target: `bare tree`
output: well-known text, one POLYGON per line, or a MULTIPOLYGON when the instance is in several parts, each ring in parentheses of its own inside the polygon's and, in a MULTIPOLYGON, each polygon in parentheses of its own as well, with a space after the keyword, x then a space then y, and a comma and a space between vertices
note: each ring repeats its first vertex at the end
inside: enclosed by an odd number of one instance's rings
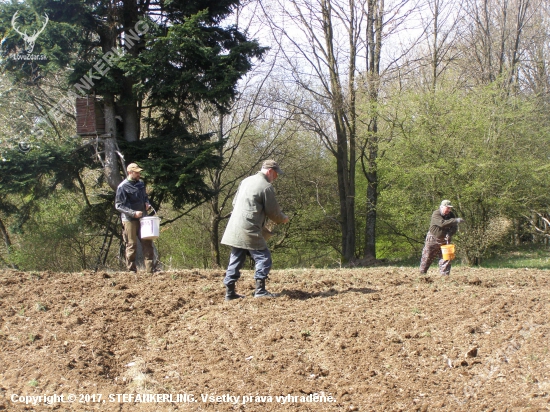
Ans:
POLYGON ((340 204, 341 252, 346 262, 353 258, 355 250, 355 174, 357 158, 356 139, 356 60, 359 53, 361 30, 363 23, 363 0, 346 2, 334 0, 303 1, 298 0, 262 3, 265 15, 281 52, 282 61, 280 67, 284 76, 283 80, 288 86, 278 94, 295 113, 294 117, 303 127, 317 135, 335 158, 340 204))
MULTIPOLYGON (((273 2, 262 2, 263 11, 276 43, 281 50, 280 68, 285 86, 280 95, 287 105, 295 110, 294 120, 307 130, 316 134, 335 159, 340 204, 341 252, 345 261, 351 261, 361 253, 357 251, 356 206, 356 177, 358 161, 362 161, 363 171, 368 180, 366 245, 363 251, 364 256, 375 256, 376 209, 378 190, 378 177, 376 167, 378 152, 378 116, 376 108, 379 94, 382 59, 382 45, 387 37, 397 30, 415 5, 405 0, 392 0, 387 6, 383 0, 318 0, 314 1, 296 0, 280 0, 273 2), (359 92, 368 94, 368 114, 361 119, 361 123, 367 125, 367 132, 361 137, 358 131, 359 112, 357 102, 359 92)), ((399 57, 386 63, 391 68, 399 57)))
POLYGON ((251 174, 260 167, 262 161, 271 157, 277 157, 279 161, 285 145, 285 132, 289 118, 285 116, 281 118, 277 115, 276 104, 269 101, 268 79, 271 73, 272 66, 262 73, 257 69, 240 87, 241 93, 234 102, 229 113, 225 115, 206 109, 197 114, 202 133, 216 130, 216 139, 221 143, 218 154, 223 160, 222 165, 217 169, 208 171, 208 179, 213 194, 208 203, 209 222, 206 226, 210 239, 211 263, 215 268, 221 265, 219 244, 220 224, 231 216, 231 201, 236 192, 239 182, 245 177, 251 174))
POLYGON ((519 78, 521 83, 520 88, 525 89, 539 97, 544 102, 550 92, 550 66, 548 62, 550 61, 550 46, 547 39, 550 38, 550 3, 546 1, 538 1, 532 6, 538 11, 532 18, 529 33, 529 41, 526 41, 523 53, 524 58, 520 68, 519 78))
MULTIPOLYGON (((367 129, 360 139, 360 159, 363 173, 367 180, 365 222, 363 261, 367 264, 376 258, 376 232, 379 189, 378 161, 380 156, 380 143, 382 138, 379 131, 380 114, 379 110, 383 77, 390 77, 396 63, 408 52, 408 47, 400 51, 400 55, 388 63, 386 68, 382 71, 382 48, 388 36, 399 28, 407 17, 411 14, 414 7, 410 2, 400 1, 386 4, 384 0, 367 0, 366 7, 363 11, 367 21, 365 37, 366 41, 365 68, 360 85, 360 91, 364 94, 367 101, 367 109, 360 115, 360 119, 367 129), (410 9, 403 11, 408 2, 410 9)), ((416 44, 416 40, 412 40, 412 45, 416 44)))
POLYGON ((524 218, 528 221, 535 232, 536 233, 544 237, 547 242, 550 238, 550 214, 547 212, 541 213, 537 211, 531 211, 531 216, 524 215, 524 218))
POLYGON ((456 38, 460 35, 459 28, 463 19, 461 11, 462 7, 462 2, 451 1, 447 0, 427 0, 427 7, 429 11, 429 16, 422 19, 429 54, 428 58, 430 70, 430 78, 425 82, 431 85, 432 90, 435 91, 440 77, 451 64, 460 58, 460 51, 456 46, 456 38))
POLYGON ((467 15, 467 36, 464 46, 464 53, 466 57, 464 69, 477 76, 478 82, 484 83, 492 82, 501 77, 505 86, 518 86, 520 66, 523 55, 524 46, 528 41, 529 30, 534 16, 538 13, 537 6, 539 0, 465 0, 465 11, 467 15))
POLYGON ((378 115, 376 107, 379 99, 380 79, 380 68, 383 30, 384 26, 384 0, 368 0, 366 13, 367 19, 366 35, 367 43, 365 83, 369 109, 366 121, 367 133, 361 148, 361 161, 363 173, 367 179, 365 236, 364 259, 376 258, 376 226, 378 195, 378 182, 379 184, 377 165, 379 143, 378 126, 378 115))

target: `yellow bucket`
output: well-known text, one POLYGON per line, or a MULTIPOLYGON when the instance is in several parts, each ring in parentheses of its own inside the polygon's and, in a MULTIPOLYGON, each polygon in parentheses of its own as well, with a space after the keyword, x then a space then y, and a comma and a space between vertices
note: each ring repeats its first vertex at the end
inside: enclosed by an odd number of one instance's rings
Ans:
POLYGON ((449 245, 441 245, 442 254, 442 258, 445 260, 453 260, 455 257, 455 245, 451 244, 447 244, 449 245))

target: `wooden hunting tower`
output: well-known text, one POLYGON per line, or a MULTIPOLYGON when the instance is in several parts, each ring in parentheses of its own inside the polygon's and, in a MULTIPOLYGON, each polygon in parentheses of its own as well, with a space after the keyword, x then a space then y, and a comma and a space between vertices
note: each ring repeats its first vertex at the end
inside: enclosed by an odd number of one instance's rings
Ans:
POLYGON ((87 96, 89 97, 76 98, 76 110, 77 134, 82 136, 93 135, 101 135, 105 133, 105 118, 103 106, 103 102, 100 100, 96 100, 95 96, 87 96))

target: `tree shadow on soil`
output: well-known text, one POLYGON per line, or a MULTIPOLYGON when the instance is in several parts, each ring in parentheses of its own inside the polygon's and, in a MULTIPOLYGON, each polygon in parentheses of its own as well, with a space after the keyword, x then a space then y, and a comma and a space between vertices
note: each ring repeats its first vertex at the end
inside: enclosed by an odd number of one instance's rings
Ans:
POLYGON ((286 296, 291 299, 304 300, 319 297, 325 298, 334 296, 345 293, 357 293, 368 294, 380 292, 378 290, 367 288, 348 288, 347 290, 339 291, 331 288, 330 290, 319 292, 307 292, 300 290, 284 289, 277 294, 282 297, 286 296))

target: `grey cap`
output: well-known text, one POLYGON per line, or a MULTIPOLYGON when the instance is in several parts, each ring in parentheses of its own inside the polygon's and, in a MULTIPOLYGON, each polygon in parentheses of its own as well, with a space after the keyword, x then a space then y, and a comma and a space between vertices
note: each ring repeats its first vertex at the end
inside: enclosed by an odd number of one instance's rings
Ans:
POLYGON ((269 159, 267 160, 265 160, 262 165, 262 169, 273 169, 279 174, 283 174, 283 172, 280 168, 278 164, 275 160, 269 159))
POLYGON ((440 207, 446 207, 453 208, 453 206, 451 204, 450 200, 443 200, 441 203, 440 207))

